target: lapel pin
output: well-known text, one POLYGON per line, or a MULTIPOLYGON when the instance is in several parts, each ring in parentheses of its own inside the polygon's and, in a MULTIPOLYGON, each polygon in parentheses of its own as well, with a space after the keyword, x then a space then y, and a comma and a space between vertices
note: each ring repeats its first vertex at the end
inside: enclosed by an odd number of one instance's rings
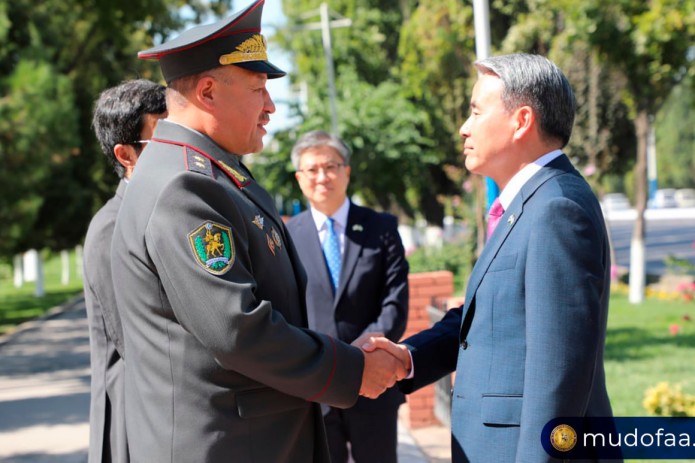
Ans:
POLYGON ((277 248, 281 248, 282 246, 282 242, 279 234, 273 226, 271 229, 271 233, 272 239, 277 248))
POLYGON ((262 230, 264 225, 264 218, 260 215, 256 215, 253 220, 252 223, 262 230))
POLYGON ((361 232, 363 231, 363 226, 360 224, 354 224, 352 227, 353 232, 354 231, 361 232))
POLYGON ((510 226, 511 225, 515 222, 515 217, 513 214, 508 218, 507 222, 510 226))

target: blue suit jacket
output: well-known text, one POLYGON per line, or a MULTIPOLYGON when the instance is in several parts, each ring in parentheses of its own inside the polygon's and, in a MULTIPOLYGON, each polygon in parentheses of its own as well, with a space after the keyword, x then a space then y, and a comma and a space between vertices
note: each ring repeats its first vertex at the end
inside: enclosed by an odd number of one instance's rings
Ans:
MULTIPOLYGON (((334 297, 331 283, 315 224, 309 210, 292 218, 287 225, 308 276, 306 295, 308 319, 310 328, 350 343, 366 332, 382 332, 388 338, 395 342, 399 340, 406 328, 408 309, 408 265, 397 227, 397 219, 389 214, 381 213, 350 203, 345 236, 345 248, 339 287, 334 297)), ((400 405, 404 400, 402 393, 394 388, 376 400, 359 398, 354 410, 372 410, 400 405)))
POLYGON ((412 349, 415 378, 401 384, 406 392, 423 386, 455 370, 457 375, 452 400, 452 462, 532 462, 555 461, 544 451, 540 439, 543 426, 554 417, 612 416, 605 384, 603 361, 610 282, 609 244, 600 207, 589 186, 563 154, 540 170, 525 184, 508 208, 476 264, 468 283, 465 306, 450 310, 436 326, 404 341, 412 349))

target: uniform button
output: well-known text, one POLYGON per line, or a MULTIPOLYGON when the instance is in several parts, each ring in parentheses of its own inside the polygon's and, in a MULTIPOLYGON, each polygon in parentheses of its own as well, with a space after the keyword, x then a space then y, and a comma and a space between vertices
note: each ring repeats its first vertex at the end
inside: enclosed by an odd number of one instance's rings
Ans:
POLYGON ((465 350, 467 349, 469 345, 467 341, 468 340, 465 340, 461 341, 461 347, 465 350))

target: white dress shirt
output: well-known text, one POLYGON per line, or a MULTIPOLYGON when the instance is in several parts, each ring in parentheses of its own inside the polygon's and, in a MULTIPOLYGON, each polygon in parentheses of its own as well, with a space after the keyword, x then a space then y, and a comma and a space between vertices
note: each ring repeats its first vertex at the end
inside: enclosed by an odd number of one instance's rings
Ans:
MULTIPOLYGON (((347 197, 344 202, 331 217, 334 221, 334 230, 338 238, 340 246, 341 257, 344 257, 345 251, 345 232, 347 225, 350 203, 347 197)), ((310 210, 318 233, 320 243, 323 246, 327 233, 326 219, 329 217, 312 207, 310 210)))
POLYGON ((513 176, 499 196, 499 200, 505 211, 508 209, 513 199, 519 192, 525 183, 526 183, 543 167, 564 153, 559 149, 550 152, 538 158, 532 163, 527 165, 513 176))

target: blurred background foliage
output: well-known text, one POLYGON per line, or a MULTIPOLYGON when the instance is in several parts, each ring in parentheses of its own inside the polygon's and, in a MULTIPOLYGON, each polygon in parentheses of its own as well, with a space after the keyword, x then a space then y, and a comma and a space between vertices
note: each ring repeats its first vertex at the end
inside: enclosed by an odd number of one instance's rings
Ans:
MULTIPOLYGON (((161 79, 155 62, 136 60, 137 51, 163 40, 192 23, 203 22, 246 5, 246 1, 125 0, 120 2, 101 0, 0 0, 0 224, 0 256, 4 259, 34 246, 59 250, 80 243, 93 214, 113 192, 117 179, 100 152, 91 129, 92 105, 100 91, 123 80, 138 77, 161 79)), ((353 149, 351 193, 364 204, 399 215, 402 223, 425 222, 440 225, 447 214, 474 225, 483 211, 479 201, 482 182, 472 180, 463 167, 458 129, 468 116, 468 98, 476 78, 472 3, 459 0, 330 0, 332 14, 351 19, 352 25, 332 30, 339 133, 353 149)), ((642 193, 634 188, 640 157, 640 134, 646 120, 655 122, 660 187, 695 187, 695 81, 692 63, 695 56, 695 0, 582 0, 490 0, 492 54, 518 52, 542 53, 556 61, 569 77, 576 92, 579 106, 573 138, 566 151, 598 192, 624 191, 633 199, 642 193)), ((263 153, 250 158, 255 177, 284 205, 304 200, 296 184, 289 156, 292 144, 304 130, 330 128, 327 72, 320 31, 301 30, 301 26, 319 18, 305 15, 318 9, 321 0, 281 0, 286 22, 270 40, 290 54, 293 65, 290 84, 303 96, 294 100, 292 111, 296 125, 274 134, 263 153)))

